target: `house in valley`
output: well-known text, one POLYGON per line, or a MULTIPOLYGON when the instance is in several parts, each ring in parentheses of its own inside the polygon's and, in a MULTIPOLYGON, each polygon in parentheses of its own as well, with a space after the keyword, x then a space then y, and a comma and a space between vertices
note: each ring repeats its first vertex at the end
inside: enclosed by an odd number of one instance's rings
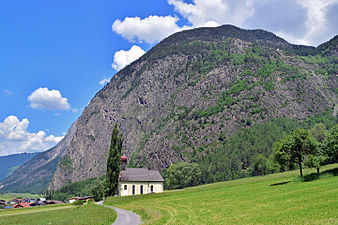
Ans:
POLYGON ((119 196, 125 196, 142 194, 157 193, 163 192, 164 180, 160 174, 158 170, 150 170, 147 168, 126 168, 127 158, 124 153, 121 159, 121 170, 119 178, 118 190, 119 196))
POLYGON ((15 208, 26 208, 30 207, 30 204, 28 203, 21 202, 13 206, 15 208))

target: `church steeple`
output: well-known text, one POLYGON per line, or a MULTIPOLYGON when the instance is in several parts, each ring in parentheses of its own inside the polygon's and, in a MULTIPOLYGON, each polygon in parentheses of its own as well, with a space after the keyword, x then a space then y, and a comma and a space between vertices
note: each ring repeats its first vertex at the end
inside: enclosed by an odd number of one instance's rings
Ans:
POLYGON ((121 157, 121 164, 122 170, 126 170, 127 158, 125 154, 125 151, 121 157))

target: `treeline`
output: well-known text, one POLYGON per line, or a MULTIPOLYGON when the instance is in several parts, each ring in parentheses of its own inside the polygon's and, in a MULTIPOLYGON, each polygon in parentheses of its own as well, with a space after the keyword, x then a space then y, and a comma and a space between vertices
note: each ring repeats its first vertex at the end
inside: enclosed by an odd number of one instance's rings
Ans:
POLYGON ((92 195, 92 191, 96 188, 97 184, 103 182, 104 180, 104 176, 103 176, 99 178, 92 178, 85 180, 68 184, 59 189, 55 191, 51 190, 49 191, 48 189, 45 193, 45 196, 47 200, 54 199, 52 200, 68 201, 70 197, 79 196, 90 196, 92 195))
MULTIPOLYGON (((231 136, 227 137, 220 133, 218 142, 212 143, 194 150, 192 159, 190 163, 178 162, 162 172, 165 179, 165 185, 167 189, 181 188, 196 185, 223 181, 278 172, 296 168, 299 167, 297 163, 285 165, 276 159, 276 154, 273 150, 278 143, 296 130, 301 129, 305 130, 316 143, 317 149, 327 149, 326 152, 330 152, 331 156, 320 157, 320 164, 338 162, 338 156, 333 156, 335 151, 337 151, 337 135, 337 118, 332 116, 332 112, 328 112, 324 114, 302 121, 296 119, 284 118, 273 119, 261 124, 254 124, 249 128, 239 130, 231 136)), ((312 164, 308 161, 307 166, 316 167, 316 161, 311 155, 308 159, 312 157, 312 164)))

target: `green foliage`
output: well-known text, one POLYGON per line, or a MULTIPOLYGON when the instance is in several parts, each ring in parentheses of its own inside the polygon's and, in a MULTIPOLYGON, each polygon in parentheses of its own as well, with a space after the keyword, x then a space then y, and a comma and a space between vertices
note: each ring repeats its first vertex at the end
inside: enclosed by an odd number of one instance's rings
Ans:
POLYGON ((48 191, 48 189, 45 193, 45 197, 48 199, 58 200, 63 201, 68 201, 69 198, 76 196, 91 196, 92 194, 92 189, 100 182, 101 184, 104 180, 104 176, 99 178, 92 178, 85 180, 68 184, 59 189, 55 191, 48 191))
POLYGON ((83 204, 87 202, 84 200, 76 200, 78 201, 74 201, 73 203, 70 203, 75 206, 83 205, 83 204))
POLYGON ((338 162, 338 125, 336 124, 335 126, 330 129, 325 138, 324 143, 324 150, 326 153, 329 159, 329 162, 338 162))
POLYGON ((240 65, 244 63, 245 59, 245 55, 241 54, 231 54, 229 57, 232 64, 236 65, 240 65))
POLYGON ((297 163, 299 167, 301 177, 303 176, 302 167, 303 162, 305 157, 310 157, 309 165, 316 165, 320 162, 315 158, 318 154, 318 144, 316 141, 311 135, 308 130, 300 129, 296 129, 292 134, 287 136, 279 141, 275 144, 273 152, 275 159, 279 164, 284 165, 288 165, 289 169, 293 164, 297 163))
MULTIPOLYGON (((272 119, 264 123, 256 123, 245 129, 240 129, 235 132, 231 136, 227 137, 221 131, 217 141, 200 147, 198 151, 195 149, 192 153, 192 161, 199 164, 202 172, 201 183, 210 183, 240 178, 258 174, 253 168, 256 155, 262 154, 266 160, 266 165, 261 164, 260 166, 265 167, 267 171, 264 173, 271 173, 296 168, 298 165, 293 163, 280 165, 275 163, 271 155, 274 143, 291 133, 298 128, 310 129, 319 123, 324 124, 328 129, 336 124, 336 118, 332 116, 332 110, 316 116, 303 121, 295 119, 285 118, 280 118, 272 119)), ((331 138, 333 143, 335 138, 331 138)))
POLYGON ((123 138, 121 133, 119 136, 119 132, 117 128, 117 124, 115 124, 115 126, 112 132, 112 135, 110 149, 109 154, 107 160, 106 182, 105 191, 105 196, 112 196, 117 193, 118 189, 118 181, 120 170, 120 163, 122 150, 123 138))
POLYGON ((195 186, 199 184, 200 184, 201 171, 199 165, 195 163, 189 163, 180 161, 170 166, 166 172, 165 179, 165 184, 166 189, 177 189, 191 186, 195 186))
POLYGON ((60 160, 59 167, 64 170, 69 169, 73 168, 72 167, 72 161, 70 157, 68 156, 66 156, 60 160))
POLYGON ((270 173, 274 170, 273 166, 271 161, 262 154, 259 154, 254 157, 253 162, 251 168, 251 174, 252 176, 263 175, 270 173))
POLYGON ((276 86, 270 81, 266 83, 265 84, 265 90, 268 91, 273 91, 274 90, 274 86, 276 86))
POLYGON ((95 201, 97 202, 102 200, 104 196, 104 182, 100 180, 97 180, 95 186, 91 189, 91 193, 94 200, 95 201))
POLYGON ((245 80, 237 80, 237 81, 230 85, 227 91, 223 92, 221 96, 215 106, 212 106, 207 109, 203 111, 201 110, 197 110, 193 112, 193 117, 195 117, 195 119, 203 117, 207 117, 206 118, 210 116, 221 112, 224 111, 226 106, 231 106, 237 101, 232 97, 239 94, 243 91, 248 89, 249 87, 248 82, 245 80))

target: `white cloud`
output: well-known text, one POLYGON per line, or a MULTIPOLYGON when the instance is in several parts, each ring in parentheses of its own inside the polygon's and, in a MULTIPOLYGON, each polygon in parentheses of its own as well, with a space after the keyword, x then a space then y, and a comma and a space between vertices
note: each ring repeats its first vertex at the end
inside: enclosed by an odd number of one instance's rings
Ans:
MULTIPOLYGON (((338 3, 338 1, 336 0, 297 0, 297 2, 305 8, 307 9, 307 19, 305 24, 307 28, 307 30, 301 38, 300 44, 313 44, 317 43, 318 45, 318 40, 323 41, 327 41, 325 40, 326 39, 322 40, 323 39, 322 35, 327 33, 329 28, 327 25, 326 15, 328 7, 334 4, 338 3)), ((293 38, 295 37, 290 37, 293 38)))
POLYGON ((194 27, 212 27, 221 25, 226 24, 231 24, 239 26, 243 26, 244 21, 254 13, 253 5, 251 0, 239 0, 235 1, 225 0, 195 0, 191 3, 186 3, 181 0, 168 0, 169 4, 174 6, 175 10, 188 20, 194 27))
POLYGON ((187 3, 183 0, 168 0, 168 4, 173 5, 175 10, 190 22, 194 27, 209 26, 214 26, 226 24, 232 24, 244 28, 256 29, 257 28, 271 31, 284 38, 294 44, 317 45, 332 38, 336 34, 333 30, 337 30, 337 23, 332 23, 332 21, 328 21, 327 14, 330 7, 338 3, 338 0, 286 0, 282 1, 276 0, 240 0, 236 1, 226 0, 193 0, 192 3, 187 3), (335 27, 329 26, 331 22, 335 27))
POLYGON ((73 108, 72 111, 74 113, 79 112, 79 110, 75 108, 73 108))
POLYGON ((8 95, 12 95, 13 94, 10 90, 6 89, 5 89, 2 91, 8 95))
POLYGON ((337 18, 338 0, 235 0, 167 0, 168 4, 172 6, 177 13, 188 21, 188 26, 179 26, 179 17, 173 15, 163 16, 152 15, 143 19, 139 17, 127 17, 123 20, 117 20, 112 24, 113 31, 132 42, 144 42, 153 44, 174 33, 186 29, 201 27, 213 27, 226 24, 230 24, 247 29, 262 29, 273 32, 278 35, 284 38, 291 43, 295 44, 318 45, 330 39, 337 34, 338 27, 337 22, 337 18))
POLYGON ((145 51, 138 46, 134 45, 127 51, 122 50, 115 52, 114 57, 114 61, 112 65, 113 68, 117 71, 118 71, 137 59, 142 56, 145 52, 145 51))
POLYGON ((54 111, 57 110, 68 110, 71 108, 67 98, 63 97, 62 96, 59 90, 48 90, 48 88, 38 88, 28 97, 28 101, 30 101, 30 107, 36 109, 46 109, 54 111))
POLYGON ((158 16, 150 16, 146 18, 142 19, 139 17, 127 17, 122 21, 118 19, 114 21, 112 27, 113 31, 132 42, 145 42, 151 44, 160 41, 171 34, 182 30, 183 29, 188 29, 188 27, 182 27, 184 28, 179 27, 176 23, 179 19, 176 17, 170 16, 158 16))
MULTIPOLYGON (((110 81, 111 80, 107 78, 103 78, 99 83, 101 84, 99 85, 104 85, 110 81)), ((116 54, 116 53, 115 52, 115 54, 116 54)), ((114 68, 114 67, 113 66, 113 68, 114 68)))
POLYGON ((29 124, 29 120, 25 118, 20 121, 16 116, 12 115, 6 118, 3 122, 0 122, 0 156, 4 155, 28 152, 38 152, 46 150, 52 147, 56 144, 63 139, 63 136, 59 137, 55 137, 54 135, 46 136, 46 133, 43 131, 39 131, 36 133, 31 133, 27 131, 29 124))

